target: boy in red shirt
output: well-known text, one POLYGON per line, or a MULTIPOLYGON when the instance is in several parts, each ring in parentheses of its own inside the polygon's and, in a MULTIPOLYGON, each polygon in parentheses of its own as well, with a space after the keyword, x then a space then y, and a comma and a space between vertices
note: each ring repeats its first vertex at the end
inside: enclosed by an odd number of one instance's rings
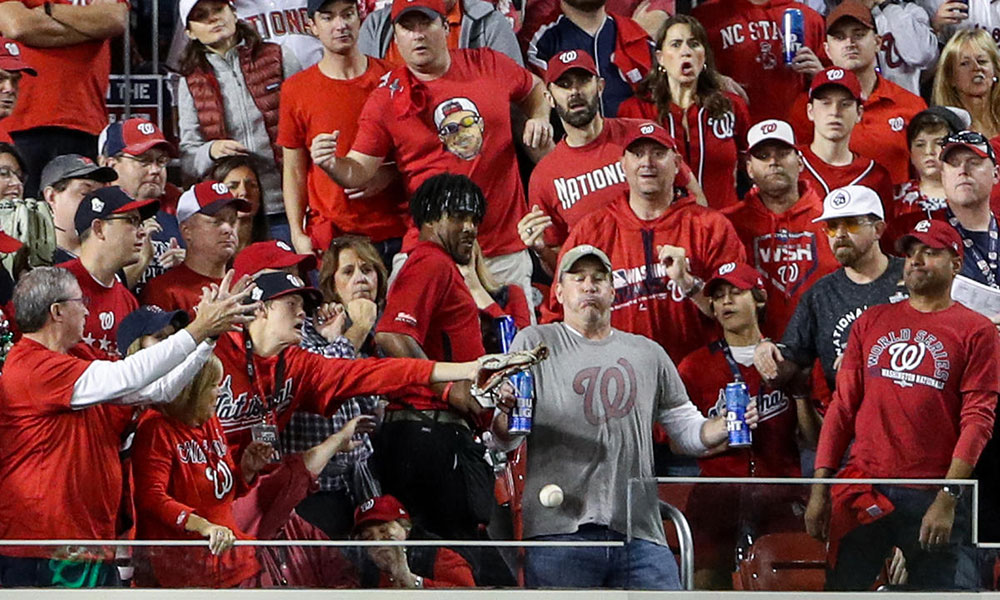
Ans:
POLYGON ((334 237, 347 233, 365 234, 389 258, 399 249, 400 241, 406 229, 403 188, 394 181, 399 175, 393 166, 382 166, 375 180, 357 189, 344 190, 309 158, 309 145, 317 135, 340 130, 340 154, 344 156, 353 143, 359 127, 359 116, 366 100, 392 66, 389 62, 362 55, 357 44, 361 21, 356 2, 348 0, 309 0, 308 7, 310 28, 323 44, 323 57, 319 63, 289 78, 282 86, 277 143, 283 147, 283 193, 294 247, 298 253, 323 252, 334 237))
MULTIPOLYGON (((853 439, 850 456, 840 477, 968 479, 992 431, 1000 379, 1000 339, 992 322, 950 299, 952 282, 962 267, 964 248, 958 233, 946 222, 923 220, 899 240, 896 247, 905 254, 904 281, 910 295, 907 302, 874 306, 863 313, 853 326, 838 374, 836 391, 821 432, 815 465, 817 478, 828 478, 837 473, 846 450, 853 439)), ((955 587, 955 575, 966 555, 958 546, 970 542, 968 494, 953 486, 904 487, 900 486, 834 486, 831 500, 829 484, 814 484, 806 515, 807 531, 819 539, 831 538, 831 555, 837 562, 826 583, 829 589, 869 590, 894 545, 903 549, 911 586, 938 590, 955 587), (870 496, 861 503, 858 492, 870 496)))

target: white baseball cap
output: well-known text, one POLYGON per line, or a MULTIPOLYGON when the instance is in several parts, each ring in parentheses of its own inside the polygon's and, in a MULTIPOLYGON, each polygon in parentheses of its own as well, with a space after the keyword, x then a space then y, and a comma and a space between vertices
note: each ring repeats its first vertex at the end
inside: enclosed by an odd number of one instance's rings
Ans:
POLYGON ((814 223, 837 218, 853 217, 871 215, 876 215, 879 219, 884 220, 884 212, 882 202, 877 193, 869 187, 857 185, 849 185, 831 191, 824 199, 822 216, 813 220, 814 223))
MULTIPOLYGON (((200 0, 180 0, 178 6, 179 11, 180 23, 183 27, 187 28, 189 14, 200 0)), ((233 5, 233 0, 229 0, 229 4, 235 9, 233 5)))
POLYGON ((790 124, 784 121, 773 119, 769 119, 760 122, 752 126, 747 133, 748 150, 752 150, 756 145, 769 140, 775 140, 783 142, 793 147, 796 145, 793 129, 790 124))

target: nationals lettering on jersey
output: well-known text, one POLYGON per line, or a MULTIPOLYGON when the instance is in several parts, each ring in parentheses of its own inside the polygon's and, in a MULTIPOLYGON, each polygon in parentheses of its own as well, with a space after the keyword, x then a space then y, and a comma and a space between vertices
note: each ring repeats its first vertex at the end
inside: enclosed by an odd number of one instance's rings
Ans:
POLYGON ((605 189, 610 186, 626 183, 624 170, 619 161, 615 162, 574 177, 561 177, 553 180, 558 200, 564 209, 570 209, 580 200, 593 192, 605 189))
POLYGON ((297 34, 312 35, 306 26, 308 22, 307 7, 299 7, 299 8, 279 10, 253 14, 245 14, 241 11, 240 18, 252 24, 265 40, 275 37, 290 34, 297 34))
POLYGON ((228 435, 234 432, 245 430, 258 423, 269 413, 279 414, 289 407, 292 398, 293 377, 287 377, 273 400, 269 411, 256 392, 251 397, 246 391, 235 397, 232 390, 232 375, 226 374, 220 387, 217 403, 216 413, 222 424, 224 432, 228 435))
POLYGON ((818 259, 817 236, 813 231, 793 232, 782 230, 777 232, 764 234, 753 239, 753 247, 754 265, 770 282, 774 287, 790 296, 795 295, 802 283, 808 280, 818 267, 818 259))
POLYGON ((879 337, 876 342, 868 351, 866 364, 871 376, 887 378, 900 387, 905 388, 922 385, 943 391, 949 378, 951 366, 949 354, 944 345, 935 335, 919 328, 914 335, 910 328, 902 328, 879 337))
POLYGON ((639 303, 641 310, 645 310, 645 303, 649 301, 669 298, 675 302, 684 302, 686 298, 680 288, 668 277, 666 265, 658 262, 651 265, 651 269, 646 265, 612 270, 612 281, 615 292, 615 298, 612 310, 618 310, 639 303))
MULTIPOLYGON (((779 390, 772 390, 753 397, 756 398, 759 417, 759 422, 763 423, 787 411, 791 404, 788 396, 779 390)), ((722 415, 726 405, 725 389, 720 387, 717 402, 706 413, 706 417, 713 418, 722 415)))

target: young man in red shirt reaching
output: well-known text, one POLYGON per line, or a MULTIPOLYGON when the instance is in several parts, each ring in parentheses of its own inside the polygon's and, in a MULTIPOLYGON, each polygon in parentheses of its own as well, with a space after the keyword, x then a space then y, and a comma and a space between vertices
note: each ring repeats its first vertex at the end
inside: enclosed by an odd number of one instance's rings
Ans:
MULTIPOLYGON (((947 222, 923 220, 896 243, 905 256, 904 280, 910 295, 908 302, 872 306, 855 321, 838 374, 835 395, 822 428, 816 459, 816 477, 947 479, 969 479, 992 430, 1000 383, 1000 340, 993 322, 950 299, 952 283, 962 267, 964 248, 961 238, 947 222), (853 439, 848 465, 840 469, 844 453, 853 439)), ((955 588, 959 562, 966 558, 960 546, 970 542, 969 494, 956 486, 843 486, 815 483, 805 517, 808 532, 816 538, 831 540, 831 556, 837 561, 827 581, 828 589, 869 590, 894 545, 904 552, 911 585, 928 589, 955 588)))

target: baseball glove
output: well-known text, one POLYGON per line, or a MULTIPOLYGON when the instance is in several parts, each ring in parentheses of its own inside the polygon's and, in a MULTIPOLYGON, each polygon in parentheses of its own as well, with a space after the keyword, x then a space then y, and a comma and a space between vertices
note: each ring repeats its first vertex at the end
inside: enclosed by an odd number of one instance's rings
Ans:
POLYGON ((548 348, 544 344, 540 344, 533 349, 502 354, 494 354, 486 355, 478 359, 479 369, 476 382, 472 386, 471 393, 484 406, 493 406, 499 393, 499 387, 505 378, 515 373, 524 371, 546 359, 548 355, 548 348))

